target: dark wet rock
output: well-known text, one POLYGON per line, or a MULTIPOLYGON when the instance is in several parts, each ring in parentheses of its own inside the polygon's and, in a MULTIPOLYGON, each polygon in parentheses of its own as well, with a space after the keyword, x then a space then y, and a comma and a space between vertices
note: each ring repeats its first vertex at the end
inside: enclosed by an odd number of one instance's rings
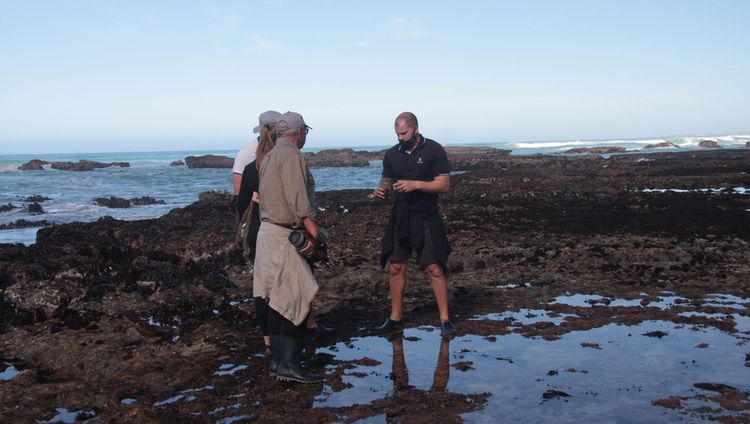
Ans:
POLYGON ((98 169, 113 167, 130 167, 129 162, 120 162, 104 163, 88 160, 83 160, 83 159, 76 162, 51 162, 51 169, 82 172, 98 169))
POLYGON ((111 208, 127 208, 131 207, 131 202, 127 199, 111 196, 113 197, 105 198, 100 197, 93 199, 94 203, 100 206, 111 208))
POLYGON ((22 219, 20 219, 13 222, 6 224, 0 224, 0 229, 13 229, 35 227, 43 227, 52 225, 53 224, 45 220, 35 221, 29 221, 22 219))
MULTIPOLYGON (((508 166, 507 157, 511 151, 491 148, 473 148, 449 146, 445 148, 453 170, 462 171, 485 169, 500 169, 508 166)), ((358 167, 368 167, 371 160, 382 160, 385 151, 356 151, 352 149, 336 149, 332 150, 325 150, 315 153, 309 152, 304 154, 309 167, 343 167, 347 166, 358 167)))
POLYGON ((378 159, 382 159, 383 153, 379 152, 355 151, 352 149, 331 149, 327 150, 322 150, 318 152, 308 152, 304 153, 305 161, 309 167, 369 167, 369 160, 378 159))
POLYGON ((657 143, 645 145, 642 150, 656 149, 667 148, 679 148, 680 146, 674 143, 670 142, 660 142, 662 143, 657 143))
POLYGON ((715 140, 708 139, 704 139, 699 142, 698 146, 702 148, 722 148, 722 146, 715 140))
POLYGON ((549 371, 548 371, 546 375, 551 376, 557 376, 559 374, 557 370, 551 370, 549 371))
POLYGON ((47 197, 40 195, 35 195, 27 197, 22 201, 27 202, 43 202, 51 199, 47 197))
POLYGON ((17 209, 20 209, 21 207, 13 205, 14 204, 9 203, 6 205, 0 205, 0 212, 6 212, 17 209))
POLYGON ((644 335, 644 336, 657 338, 661 339, 663 337, 668 335, 668 333, 661 331, 653 331, 642 334, 644 335))
MULTIPOLYGON (((232 244, 236 222, 230 208, 230 193, 201 193, 198 202, 151 220, 122 221, 107 217, 94 222, 62 224, 40 229, 34 245, 0 244, 0 353, 31 365, 11 381, 0 383, 0 414, 7 422, 34 422, 62 405, 74 411, 96 407, 101 422, 148 422, 215 421, 234 415, 253 415, 278 422, 320 422, 349 421, 387 414, 396 421, 460 422, 460 414, 479 411, 478 421, 492 416, 487 394, 461 394, 407 388, 361 406, 312 409, 322 387, 280 385, 266 375, 268 359, 257 355, 263 348, 252 302, 252 275, 249 263, 232 244), (213 375, 224 364, 247 365, 232 376, 213 375), (159 406, 153 404, 180 394, 183 400, 159 406), (229 409, 208 417, 218 406, 229 409), (138 400, 129 406, 120 402, 129 398, 138 400), (180 393, 211 385, 213 389, 180 393)), ((716 314, 715 307, 687 301, 676 308, 550 305, 550 298, 581 293, 654 302, 671 294, 699 300, 709 293, 728 293, 747 298, 747 276, 750 272, 750 200, 746 196, 643 192, 643 188, 749 187, 750 148, 611 156, 500 157, 484 168, 452 178, 452 189, 439 200, 453 248, 450 260, 465 264, 462 273, 448 276, 451 312, 461 323, 461 332, 488 338, 510 334, 552 340, 574 331, 585 331, 613 324, 632 325, 653 320, 673 320, 677 325, 710 327, 736 333, 735 321, 678 314, 686 310, 716 314), (525 325, 513 320, 471 320, 475 315, 543 308, 550 312, 577 314, 559 325, 540 323, 525 325), (498 289, 509 282, 530 283, 522 289, 498 289)), ((378 266, 379 243, 392 204, 368 198, 369 190, 318 192, 319 221, 328 227, 333 267, 315 270, 320 286, 314 305, 320 320, 338 331, 331 339, 309 341, 316 347, 350 343, 350 337, 365 338, 389 311, 388 274, 378 266)), ((403 313, 409 325, 435 329, 437 314, 428 277, 410 264, 403 313)), ((342 377, 354 362, 340 361, 333 350, 326 363, 327 385, 341 391, 348 383, 342 377)), ((739 392, 720 400, 723 409, 740 408, 745 399, 739 392)), ((358 359, 366 367, 390 360, 390 347, 385 355, 358 359)), ((512 360, 494 354, 489 358, 502 367, 512 360)), ((450 378, 470 377, 475 370, 450 373, 450 378)), ((746 370, 739 355, 735 362, 740 371, 746 370)), ((660 343, 654 339, 639 338, 641 343, 660 343)), ((475 362, 480 356, 461 351, 475 362)))
POLYGON ((548 390, 543 393, 542 398, 546 400, 563 397, 569 397, 571 396, 567 393, 562 391, 556 390, 548 390))
POLYGON ((656 400, 651 401, 651 404, 655 406, 659 406, 670 409, 678 409, 682 407, 681 401, 679 397, 675 396, 670 396, 669 398, 656 400))
POLYGON ((148 196, 144 196, 142 197, 132 198, 130 199, 130 203, 137 206, 146 205, 161 204, 165 204, 165 200, 158 200, 152 197, 148 196))
POLYGON ((511 161, 507 158, 511 151, 491 148, 477 148, 455 147, 450 146, 445 148, 452 170, 457 171, 471 171, 485 169, 507 169, 511 161))
POLYGON ((41 160, 35 159, 21 165, 18 169, 23 171, 28 170, 44 170, 43 166, 49 164, 49 162, 41 160))
POLYGON ((746 142, 745 146, 746 148, 750 148, 750 141, 746 142))
POLYGON ((185 164, 186 163, 182 160, 176 160, 172 162, 171 161, 170 166, 184 166, 185 164))
POLYGON ((45 213, 45 212, 42 207, 39 203, 34 202, 34 203, 29 204, 27 207, 27 211, 28 213, 37 214, 41 214, 45 213))
POLYGON ((470 361, 465 361, 461 362, 458 362, 451 365, 454 368, 460 371, 467 372, 465 371, 473 370, 473 363, 470 361))
POLYGON ((597 349, 601 350, 601 347, 599 343, 590 343, 584 342, 580 345, 584 348, 588 348, 597 349))
POLYGON ((185 158, 185 163, 188 168, 232 168, 234 163, 234 159, 226 156, 210 155, 205 155, 201 156, 189 156, 185 158))
POLYGON ((701 349, 705 349, 709 347, 709 344, 707 343, 701 343, 697 345, 694 347, 701 349))
POLYGON ((231 194, 225 191, 224 192, 220 191, 206 191, 208 192, 203 192, 199 194, 199 202, 207 202, 209 203, 218 202, 220 203, 226 201, 233 196, 231 194))
POLYGON ((613 146, 615 147, 591 147, 575 148, 567 150, 563 153, 570 154, 607 154, 622 153, 627 151, 626 147, 613 146))
POLYGON ((703 390, 712 391, 724 394, 735 393, 739 390, 731 386, 723 384, 709 383, 695 383, 694 386, 695 387, 703 390))

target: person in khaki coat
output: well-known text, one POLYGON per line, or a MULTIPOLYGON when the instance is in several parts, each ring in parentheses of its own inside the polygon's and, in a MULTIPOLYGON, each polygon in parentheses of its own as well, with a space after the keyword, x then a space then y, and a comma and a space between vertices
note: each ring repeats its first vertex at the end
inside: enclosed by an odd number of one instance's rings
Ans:
POLYGON ((269 312, 269 327, 272 356, 270 373, 275 374, 278 380, 310 383, 322 381, 322 376, 308 371, 301 366, 300 359, 312 302, 318 290, 318 285, 305 258, 313 253, 321 234, 314 218, 314 180, 299 149, 304 146, 309 128, 300 114, 293 112, 286 112, 276 122, 277 142, 260 166, 260 182, 259 189, 261 222, 257 240, 253 288, 255 297, 268 298, 269 312), (298 250, 288 240, 293 230, 305 230, 307 242, 298 250))

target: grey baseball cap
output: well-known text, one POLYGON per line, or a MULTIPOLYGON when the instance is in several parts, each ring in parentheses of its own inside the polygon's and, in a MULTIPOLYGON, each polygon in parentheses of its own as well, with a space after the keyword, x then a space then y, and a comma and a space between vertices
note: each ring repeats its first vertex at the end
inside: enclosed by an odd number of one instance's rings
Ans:
POLYGON ((286 131, 291 129, 304 128, 311 128, 306 125, 303 118, 299 113, 293 112, 288 111, 280 116, 276 122, 277 130, 281 132, 286 131))
POLYGON ((279 112, 270 110, 265 112, 264 112, 259 115, 259 125, 254 128, 253 131, 254 133, 258 133, 263 125, 276 124, 277 120, 282 116, 279 112))

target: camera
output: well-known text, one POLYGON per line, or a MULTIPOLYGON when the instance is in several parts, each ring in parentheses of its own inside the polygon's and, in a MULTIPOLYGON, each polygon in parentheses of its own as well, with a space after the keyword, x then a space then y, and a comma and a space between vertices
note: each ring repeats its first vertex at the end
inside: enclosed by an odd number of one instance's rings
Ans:
POLYGON ((310 266, 314 269, 316 263, 321 263, 327 266, 330 266, 328 255, 327 244, 323 239, 317 241, 311 237, 307 231, 301 230, 293 230, 288 237, 289 242, 298 250, 303 248, 307 244, 308 240, 312 240, 315 245, 313 252, 308 256, 304 256, 310 266))

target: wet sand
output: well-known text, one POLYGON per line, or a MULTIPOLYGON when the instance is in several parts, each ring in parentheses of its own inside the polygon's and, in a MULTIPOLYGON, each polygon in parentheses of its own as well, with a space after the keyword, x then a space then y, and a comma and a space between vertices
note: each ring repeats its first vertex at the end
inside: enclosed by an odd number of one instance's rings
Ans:
POLYGON ((248 264, 230 244, 233 228, 226 195, 205 195, 200 202, 155 220, 128 222, 105 219, 92 223, 55 226, 40 230, 36 246, 0 245, 0 318, 0 422, 67 421, 97 417, 100 422, 302 422, 496 422, 502 420, 578 422, 634 422, 719 420, 724 423, 750 421, 750 194, 750 149, 598 157, 496 156, 473 162, 471 171, 452 178, 452 190, 440 200, 454 250, 448 267, 451 313, 460 333, 450 341, 439 339, 437 314, 428 280, 412 268, 405 300, 406 331, 382 337, 371 332, 388 314, 387 273, 378 268, 379 242, 390 204, 368 198, 366 189, 319 193, 320 221, 330 228, 332 267, 317 270, 321 290, 315 304, 322 321, 337 328, 337 334, 310 342, 319 351, 310 366, 327 374, 325 384, 299 385, 278 382, 268 377, 248 288, 248 264))

